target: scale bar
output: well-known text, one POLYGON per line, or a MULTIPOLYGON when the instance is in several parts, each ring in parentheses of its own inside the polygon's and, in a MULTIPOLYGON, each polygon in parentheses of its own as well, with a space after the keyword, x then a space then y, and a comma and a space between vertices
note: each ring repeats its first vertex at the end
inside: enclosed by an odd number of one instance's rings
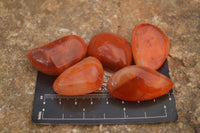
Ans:
POLYGON ((127 117, 123 118, 125 117, 121 118, 106 118, 108 117, 104 118, 85 118, 84 116, 84 119, 82 118, 63 118, 65 119, 61 118, 42 118, 42 120, 116 120, 127 119, 149 119, 160 118, 164 118, 168 117, 165 115, 163 116, 155 116, 141 117, 127 117))
POLYGON ((44 94, 44 98, 46 99, 50 98, 48 99, 81 99, 79 98, 84 99, 99 98, 106 98, 104 97, 109 98, 113 98, 110 94, 106 93, 92 94, 94 93, 85 95, 73 96, 65 96, 57 94, 44 94))
POLYGON ((42 111, 42 115, 41 113, 41 110, 39 113, 40 116, 41 114, 42 116, 43 117, 39 117, 41 118, 37 120, 117 120, 130 119, 128 120, 135 119, 151 119, 162 118, 166 118, 168 117, 166 109, 166 105, 165 104, 164 109, 165 114, 161 116, 147 116, 146 112, 144 112, 144 115, 146 116, 142 117, 126 117, 126 108, 123 108, 124 113, 124 117, 116 118, 111 118, 104 116, 106 115, 104 112, 103 117, 104 118, 86 118, 85 115, 85 108, 83 108, 83 117, 81 118, 67 118, 65 117, 64 119, 64 113, 62 114, 62 118, 44 118, 44 112, 42 111))

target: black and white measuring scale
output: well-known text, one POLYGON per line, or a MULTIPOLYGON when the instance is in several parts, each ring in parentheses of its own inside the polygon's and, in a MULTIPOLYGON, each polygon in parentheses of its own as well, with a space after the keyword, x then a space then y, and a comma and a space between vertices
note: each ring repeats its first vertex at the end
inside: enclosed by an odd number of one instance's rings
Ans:
MULTIPOLYGON (((174 95, 172 90, 166 94, 158 98, 152 100, 146 101, 130 102, 117 99, 113 97, 107 92, 106 88, 106 84, 108 80, 111 75, 112 74, 106 71, 104 73, 104 82, 100 90, 86 95, 76 96, 63 96, 55 93, 52 88, 53 83, 56 78, 55 76, 49 76, 38 72, 37 80, 36 84, 34 101, 33 103, 32 122, 36 123, 47 124, 116 124, 141 123, 164 122, 174 121, 178 119, 175 101, 174 95)), ((169 72, 167 60, 166 60, 162 67, 158 71, 168 77, 169 77, 169 72)))

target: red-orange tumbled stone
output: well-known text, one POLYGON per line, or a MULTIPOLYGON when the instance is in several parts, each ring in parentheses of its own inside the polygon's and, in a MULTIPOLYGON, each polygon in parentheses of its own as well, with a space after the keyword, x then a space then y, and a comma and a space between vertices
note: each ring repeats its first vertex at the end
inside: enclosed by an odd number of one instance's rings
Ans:
POLYGON ((124 68, 123 68, 118 71, 112 75, 107 84, 107 89, 111 95, 112 95, 117 98, 124 100, 131 101, 138 101, 149 100, 155 98, 156 98, 165 94, 172 88, 173 84, 173 82, 168 78, 156 71, 146 67, 138 66, 129 66, 124 68))
POLYGON ((53 85, 53 88, 56 93, 63 95, 81 95, 93 92, 97 90, 102 86, 103 80, 103 68, 101 63, 97 58, 93 57, 88 57, 78 63, 67 69, 56 79, 53 85))
POLYGON ((155 70, 159 68, 164 62, 165 61, 169 51, 169 42, 167 37, 160 29, 153 25, 149 24, 141 24, 137 26, 136 26, 133 32, 132 37, 132 51, 133 55, 136 65, 145 66, 155 70))
POLYGON ((130 45, 128 41, 127 41, 122 37, 116 34, 112 33, 100 33, 91 38, 88 47, 88 55, 91 56, 97 57, 105 67, 110 68, 110 69, 115 71, 131 64, 132 58, 131 46, 130 45))
POLYGON ((29 51, 27 55, 30 62, 36 69, 48 75, 58 75, 62 73, 63 71, 76 63, 82 59, 85 55, 87 51, 87 47, 84 41, 79 37, 75 35, 69 35, 52 42, 41 47, 36 48, 30 51, 29 51))

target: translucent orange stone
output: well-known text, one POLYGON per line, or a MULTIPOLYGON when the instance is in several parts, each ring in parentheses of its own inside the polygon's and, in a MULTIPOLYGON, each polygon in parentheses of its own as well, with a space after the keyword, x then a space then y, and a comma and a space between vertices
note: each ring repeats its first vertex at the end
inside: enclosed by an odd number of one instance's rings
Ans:
POLYGON ((132 37, 132 51, 133 55, 136 65, 145 66, 155 70, 159 68, 164 62, 165 61, 169 51, 169 42, 166 35, 158 28, 150 24, 141 24, 137 26, 136 26, 133 32, 132 37))
POLYGON ((102 65, 98 59, 94 57, 88 57, 78 63, 67 69, 56 79, 53 85, 53 88, 56 93, 63 95, 81 95, 93 92, 97 90, 102 86, 103 80, 103 69, 102 65))
POLYGON ((128 41, 125 40, 125 39, 118 35, 113 33, 100 33, 91 38, 88 47, 88 55, 91 56, 97 57, 105 67, 110 68, 110 69, 115 71, 120 69, 131 64, 132 58, 132 54, 131 47, 128 41))
POLYGON ((139 101, 148 100, 159 97, 165 94, 172 88, 173 84, 173 82, 168 78, 156 71, 148 68, 147 67, 137 66, 130 66, 123 68, 118 71, 112 75, 107 84, 107 88, 110 94, 117 98, 124 100, 131 101, 139 101))
POLYGON ((52 42, 41 47, 33 49, 34 50, 29 51, 27 55, 29 60, 34 67, 38 70, 48 75, 58 75, 62 73, 63 71, 76 63, 82 59, 85 55, 87 51, 87 47, 84 41, 79 37, 75 35, 69 35, 52 42))

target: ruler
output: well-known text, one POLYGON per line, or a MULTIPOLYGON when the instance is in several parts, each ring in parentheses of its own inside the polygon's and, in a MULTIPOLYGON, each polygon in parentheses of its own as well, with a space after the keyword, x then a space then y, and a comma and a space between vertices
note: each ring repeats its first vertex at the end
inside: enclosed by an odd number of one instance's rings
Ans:
MULTIPOLYGON (((175 101, 173 90, 162 96, 153 100, 132 102, 120 100, 113 97, 107 92, 106 88, 106 84, 112 73, 105 71, 104 74, 104 82, 101 88, 97 91, 86 95, 76 96, 63 96, 55 93, 52 88, 52 84, 56 78, 55 76, 49 76, 42 73, 38 72, 33 105, 32 118, 32 123, 51 124, 102 124, 114 124, 139 123, 165 122, 174 121, 178 119, 175 101)), ((169 73, 167 59, 162 67, 158 71, 163 74, 169 77, 169 73)))

